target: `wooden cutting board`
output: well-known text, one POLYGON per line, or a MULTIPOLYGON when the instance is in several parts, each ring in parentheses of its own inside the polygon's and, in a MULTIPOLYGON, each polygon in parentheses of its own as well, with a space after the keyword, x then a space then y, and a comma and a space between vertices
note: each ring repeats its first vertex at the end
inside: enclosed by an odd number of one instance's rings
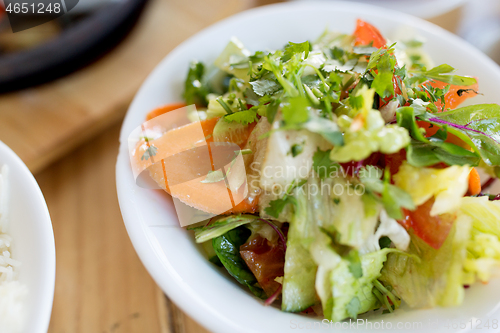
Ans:
POLYGON ((221 19, 254 5, 254 0, 150 0, 138 24, 131 33, 117 48, 96 62, 81 70, 51 83, 21 91, 0 96, 0 139, 14 150, 28 166, 35 173, 91 137, 123 118, 128 106, 139 87, 147 76, 161 60, 175 47, 190 36, 207 26, 221 19))

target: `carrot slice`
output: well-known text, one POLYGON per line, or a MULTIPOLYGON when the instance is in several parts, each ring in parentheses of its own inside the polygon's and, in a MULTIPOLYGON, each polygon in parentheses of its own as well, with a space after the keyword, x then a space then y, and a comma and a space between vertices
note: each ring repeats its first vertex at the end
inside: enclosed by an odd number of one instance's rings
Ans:
POLYGON ((150 166, 151 160, 143 159, 145 144, 139 144, 134 155, 134 167, 140 170, 148 169, 152 179, 164 190, 186 204, 199 210, 214 214, 253 213, 257 210, 258 200, 241 199, 236 202, 236 198, 242 198, 243 186, 235 193, 229 191, 224 182, 208 183, 202 182, 206 177, 206 170, 210 169, 210 165, 200 165, 204 163, 213 163, 209 145, 208 155, 204 146, 213 141, 212 132, 219 118, 214 118, 192 123, 170 130, 158 139, 148 142, 148 145, 156 147, 157 153, 154 157, 167 156, 167 160, 160 160, 150 166), (205 174, 194 172, 199 170, 204 170, 205 174), (210 162, 206 157, 210 155, 210 162), (175 157, 175 161, 169 158, 175 157), (198 176, 190 178, 190 175, 198 176))
POLYGON ((182 102, 177 102, 179 103, 171 103, 155 109, 147 114, 146 119, 146 121, 150 120, 160 115, 186 106, 186 104, 182 102))
POLYGON ((373 47, 380 48, 386 45, 386 39, 382 35, 378 29, 372 25, 358 18, 354 36, 355 38, 354 45, 359 46, 359 45, 363 46, 372 44, 373 47))
POLYGON ((469 176, 469 185, 468 194, 471 195, 476 195, 481 193, 481 183, 480 176, 476 168, 472 168, 470 173, 469 176))

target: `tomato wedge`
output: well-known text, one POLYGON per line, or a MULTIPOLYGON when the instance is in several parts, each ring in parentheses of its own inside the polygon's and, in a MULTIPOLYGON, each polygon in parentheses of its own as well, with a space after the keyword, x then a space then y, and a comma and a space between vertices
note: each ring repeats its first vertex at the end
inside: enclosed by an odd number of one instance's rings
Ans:
POLYGON ((360 19, 357 20, 356 28, 354 34, 355 39, 354 41, 354 45, 359 46, 363 46, 372 44, 373 47, 380 48, 386 45, 386 39, 382 35, 378 29, 372 25, 360 19))
POLYGON ((399 152, 391 154, 388 154, 384 155, 385 162, 385 166, 388 167, 391 175, 398 173, 399 169, 402 164, 406 159, 406 150, 402 148, 399 152))
MULTIPOLYGON (((478 83, 470 86, 466 86, 450 85, 450 89, 445 95, 445 107, 450 109, 454 109, 458 107, 462 103, 469 98, 475 97, 478 93, 478 83)), ((437 81, 425 83, 423 84, 429 84, 433 87, 442 89, 449 84, 443 82, 437 81)), ((439 108, 440 112, 443 106, 440 100, 434 104, 439 108)))
POLYGON ((408 230, 411 228, 418 237, 435 249, 439 249, 445 241, 453 225, 453 223, 456 217, 451 214, 444 214, 436 216, 431 216, 430 212, 434 203, 434 199, 433 198, 418 207, 415 211, 410 211, 404 210, 404 219, 398 222, 408 230))
POLYGON ((240 247, 240 253, 247 265, 255 276, 258 282, 268 296, 270 296, 280 288, 280 284, 274 280, 275 278, 284 276, 285 253, 283 246, 279 243, 274 244, 259 235, 240 247))

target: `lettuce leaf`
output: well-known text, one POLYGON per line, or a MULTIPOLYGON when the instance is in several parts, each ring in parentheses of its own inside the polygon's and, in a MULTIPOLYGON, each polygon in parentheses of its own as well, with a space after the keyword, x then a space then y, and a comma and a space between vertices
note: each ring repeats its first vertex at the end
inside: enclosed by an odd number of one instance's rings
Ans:
POLYGON ((467 276, 465 283, 472 284, 477 279, 485 283, 489 281, 493 274, 498 275, 500 268, 500 201, 490 201, 486 197, 466 197, 462 199, 461 212, 471 217, 473 222, 471 236, 467 244, 467 258, 464 266, 464 270, 467 276))
POLYGON ((398 294, 411 308, 425 308, 439 306, 454 306, 459 305, 463 302, 464 294, 464 276, 463 272, 466 255, 466 248, 470 235, 471 222, 468 216, 461 214, 457 218, 451 231, 442 247, 438 251, 427 244, 415 235, 411 235, 411 242, 408 252, 404 254, 398 253, 389 254, 381 275, 380 280, 392 286, 398 294))
POLYGON ((468 180, 471 167, 454 165, 444 169, 422 168, 415 167, 405 162, 400 168, 399 172, 393 176, 395 185, 410 194, 416 206, 420 205, 435 196, 435 202, 429 215, 434 216, 445 213, 450 213, 455 211, 460 207, 461 199, 467 191, 468 187, 468 180))
POLYGON ((395 219, 389 217, 386 211, 382 210, 380 213, 380 223, 375 234, 368 239, 365 243, 360 251, 362 253, 366 253, 373 252, 377 251, 381 249, 380 244, 380 239, 383 237, 387 237, 390 239, 390 243, 393 243, 398 250, 406 251, 410 243, 410 237, 408 233, 405 228, 398 223, 395 219))
POLYGON ((189 228, 189 230, 194 230, 195 234, 195 239, 197 243, 202 243, 225 234, 227 232, 245 224, 251 223, 257 221, 259 218, 253 215, 244 214, 242 215, 233 215, 222 217, 217 219, 211 223, 204 226, 193 228, 189 228))
POLYGON ((230 41, 222 52, 214 62, 214 65, 225 72, 233 75, 238 78, 244 80, 246 83, 250 79, 248 66, 247 64, 249 60, 250 52, 244 48, 243 44, 236 38, 232 37, 230 41), (237 66, 242 63, 245 63, 245 67, 237 66))
POLYGON ((372 292, 374 285, 374 281, 380 277, 381 271, 388 254, 397 250, 387 248, 361 256, 361 263, 363 274, 360 278, 355 278, 349 268, 349 262, 344 259, 330 272, 330 284, 332 287, 332 304, 331 313, 324 312, 325 318, 335 321, 340 321, 347 318, 356 318, 357 314, 361 314, 381 306, 377 298, 372 292))
POLYGON ((325 219, 322 227, 331 232, 339 232, 338 243, 344 245, 350 246, 357 249, 361 248, 373 233, 378 222, 379 213, 382 207, 371 195, 357 192, 347 180, 340 178, 334 180, 333 187, 331 204, 332 207, 330 220, 325 219), (340 192, 340 195, 335 194, 340 192))

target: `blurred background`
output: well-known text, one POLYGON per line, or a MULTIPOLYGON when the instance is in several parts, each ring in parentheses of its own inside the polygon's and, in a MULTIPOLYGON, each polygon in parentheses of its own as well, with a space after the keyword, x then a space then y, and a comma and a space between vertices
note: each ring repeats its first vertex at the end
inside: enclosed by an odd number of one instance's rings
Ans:
MULTIPOLYGON (((12 33, 6 13, 0 10, 0 138, 19 155, 35 175, 46 198, 53 222, 56 243, 57 269, 54 305, 49 333, 72 332, 129 332, 196 333, 206 331, 175 307, 164 295, 147 273, 137 257, 124 228, 117 201, 114 179, 114 167, 118 150, 119 128, 128 106, 144 79, 167 54, 185 39, 213 23, 245 9, 277 2, 270 0, 80 0, 74 9, 54 20, 20 32, 12 33)), ((357 0, 402 11, 424 18, 464 38, 500 63, 500 0, 357 0)))

